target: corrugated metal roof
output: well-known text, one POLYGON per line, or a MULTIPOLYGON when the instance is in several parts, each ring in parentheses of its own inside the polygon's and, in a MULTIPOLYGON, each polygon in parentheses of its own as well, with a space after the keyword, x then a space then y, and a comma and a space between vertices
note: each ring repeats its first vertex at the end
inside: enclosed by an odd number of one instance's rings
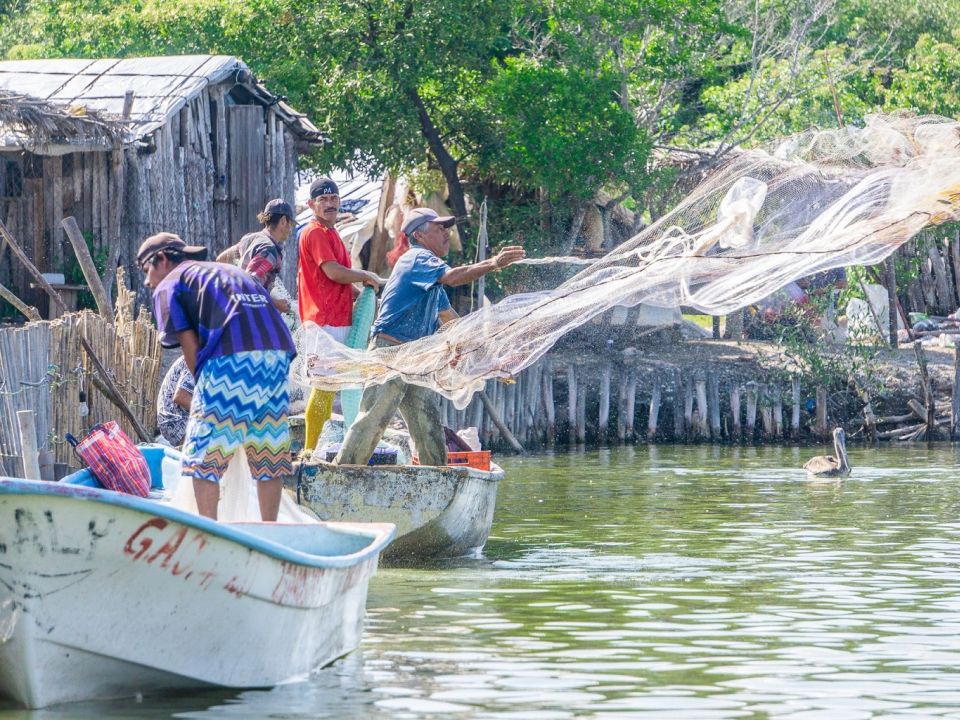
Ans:
POLYGON ((260 103, 274 106, 282 118, 299 137, 308 140, 320 140, 319 133, 308 120, 257 84, 245 63, 232 56, 188 55, 176 56, 117 59, 61 59, 0 61, 0 90, 27 95, 66 107, 81 106, 119 117, 122 113, 126 91, 134 91, 133 105, 127 125, 130 140, 139 139, 157 129, 207 86, 227 81, 232 77, 260 103))

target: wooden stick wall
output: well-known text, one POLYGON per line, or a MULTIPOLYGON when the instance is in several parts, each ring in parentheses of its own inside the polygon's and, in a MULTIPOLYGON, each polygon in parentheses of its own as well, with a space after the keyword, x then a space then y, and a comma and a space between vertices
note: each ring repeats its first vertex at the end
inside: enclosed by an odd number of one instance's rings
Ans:
MULTIPOLYGON (((701 369, 651 368, 608 362, 561 362, 549 356, 521 372, 514 383, 488 382, 485 389, 498 415, 525 448, 551 447, 557 444, 660 442, 770 442, 801 437, 802 398, 799 377, 784 383, 733 382, 725 380, 720 366, 701 369)), ((483 446, 507 449, 506 443, 478 397, 474 397, 465 410, 457 410, 446 398, 441 400, 441 415, 446 425, 453 428, 477 426, 483 446)), ((814 428, 815 436, 828 437, 831 427, 814 428)), ((822 413, 827 418, 826 396, 823 392, 822 413)))

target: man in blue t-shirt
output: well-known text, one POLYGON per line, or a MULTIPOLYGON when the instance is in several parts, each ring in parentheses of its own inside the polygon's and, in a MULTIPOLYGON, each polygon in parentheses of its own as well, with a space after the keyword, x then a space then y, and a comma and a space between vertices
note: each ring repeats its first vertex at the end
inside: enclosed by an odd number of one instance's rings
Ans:
POLYGON ((153 290, 154 311, 162 347, 181 347, 184 359, 196 382, 183 444, 183 475, 192 478, 199 514, 216 519, 220 491, 218 484, 235 452, 243 449, 257 487, 262 520, 276 521, 281 496, 283 476, 291 471, 287 415, 289 363, 297 353, 290 333, 262 284, 238 267, 200 261, 207 254, 204 247, 189 246, 175 234, 161 233, 145 239, 138 253, 138 263, 145 275, 145 285, 153 290))
MULTIPOLYGON (((524 250, 518 246, 505 247, 494 258, 453 269, 444 261, 450 246, 449 230, 455 222, 454 216, 440 216, 430 208, 416 208, 406 215, 403 230, 411 244, 410 249, 399 258, 384 289, 379 314, 373 326, 372 348, 402 344, 433 334, 439 326, 457 317, 444 288, 466 284, 490 272, 507 266, 525 257, 524 250)), ((335 462, 342 464, 366 464, 398 408, 414 441, 421 465, 446 465, 446 445, 436 397, 431 390, 396 378, 384 384, 367 386, 364 391, 358 416, 348 432, 335 462)))

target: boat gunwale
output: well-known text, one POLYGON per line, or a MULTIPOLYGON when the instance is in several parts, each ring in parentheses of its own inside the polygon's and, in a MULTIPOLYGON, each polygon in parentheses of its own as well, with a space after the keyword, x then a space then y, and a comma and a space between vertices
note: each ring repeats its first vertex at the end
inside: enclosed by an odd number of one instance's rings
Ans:
MULTIPOLYGON (((169 520, 240 545, 280 561, 313 568, 328 568, 335 569, 352 567, 380 554, 396 536, 396 527, 390 523, 371 523, 320 521, 316 523, 338 532, 370 539, 370 543, 357 552, 341 555, 324 556, 307 553, 268 539, 257 534, 240 529, 229 523, 222 523, 199 515, 195 515, 149 498, 142 498, 105 489, 0 476, 0 495, 27 495, 57 497, 91 501, 169 520)), ((244 525, 264 524, 294 526, 307 523, 265 523, 247 520, 244 525)))
MULTIPOLYGON (((373 474, 388 474, 402 468, 405 472, 435 471, 456 476, 460 479, 471 478, 494 482, 498 482, 504 479, 505 473, 502 467, 492 462, 490 470, 482 470, 462 465, 447 465, 443 466, 427 465, 379 465, 337 464, 321 460, 314 462, 304 463, 317 467, 324 467, 331 470, 340 468, 358 472, 369 472, 373 474)), ((296 469, 292 475, 295 479, 298 474, 296 469)))

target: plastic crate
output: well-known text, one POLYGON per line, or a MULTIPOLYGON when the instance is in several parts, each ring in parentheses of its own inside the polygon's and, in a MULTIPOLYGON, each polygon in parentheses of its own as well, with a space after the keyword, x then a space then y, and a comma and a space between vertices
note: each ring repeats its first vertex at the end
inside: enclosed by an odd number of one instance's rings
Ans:
POLYGON ((489 471, 491 466, 491 451, 481 450, 482 451, 459 452, 447 452, 447 464, 451 466, 465 466, 484 471, 489 471))

